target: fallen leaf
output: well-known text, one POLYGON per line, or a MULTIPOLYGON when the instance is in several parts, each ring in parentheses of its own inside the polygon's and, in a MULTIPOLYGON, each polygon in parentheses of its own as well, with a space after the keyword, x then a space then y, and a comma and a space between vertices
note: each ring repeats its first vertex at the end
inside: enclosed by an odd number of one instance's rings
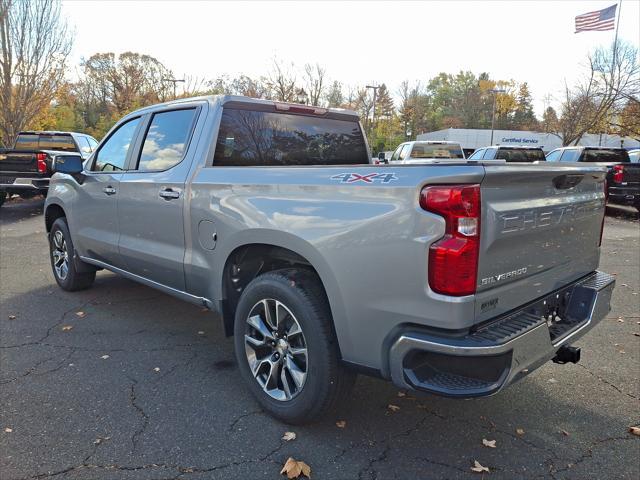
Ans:
POLYGON ((346 421, 344 420, 340 420, 336 422, 336 426, 339 428, 345 428, 346 426, 346 421))
POLYGON ((290 432, 288 431, 287 433, 286 431, 282 437, 282 440, 286 441, 290 441, 295 440, 297 436, 295 432, 290 432))
POLYGON ((62 331, 69 331, 73 329, 73 326, 69 325, 66 325, 62 327, 62 331))
POLYGON ((78 311, 77 313, 76 311, 76 316, 78 316, 78 317, 82 318, 86 316, 86 313, 82 311, 78 311))
POLYGON ((105 360, 111 357, 108 355, 104 355, 99 358, 104 359, 105 359, 105 360))
POLYGON ((153 370, 156 372, 160 372, 160 368, 159 367, 155 367, 153 370))
MULTIPOLYGON (((640 436, 640 427, 635 426, 631 426, 630 428, 629 426, 629 432, 634 435, 639 436, 640 436)), ((7 430, 6 428, 5 431, 7 430)))
POLYGON ((564 430, 560 430, 560 431, 564 436, 568 436, 570 435, 568 431, 564 430))
POLYGON ((474 466, 472 467, 471 468, 472 471, 479 473, 485 472, 489 472, 490 471, 488 467, 483 466, 476 460, 474 460, 474 466))
POLYGON ((397 394, 398 397, 403 398, 401 397, 406 397, 406 393, 402 391, 399 391, 397 394))
POLYGON ((392 404, 389 404, 387 407, 389 411, 396 412, 401 409, 400 408, 399 406, 392 404))
POLYGON ((550 383, 557 383, 557 380, 555 378, 551 378, 547 381, 550 383))
POLYGON ((9 315, 8 318, 9 320, 13 320, 16 319, 16 315, 9 315))
POLYGON ((198 335, 203 335, 206 333, 203 331, 198 331, 198 333, 197 331, 198 335))
POLYGON ((616 320, 620 323, 624 323, 624 319, 621 317, 620 317, 616 320))
POLYGON ((520 435, 524 435, 525 433, 524 429, 520 428, 517 428, 516 431, 517 434, 520 435))
MULTIPOLYGON (((13 431, 13 429, 9 427, 7 427, 3 430, 7 433, 12 433, 13 431)), ((632 428, 634 428, 633 426, 632 428)))
POLYGON ((640 337, 640 333, 636 332, 634 332, 633 335, 636 336, 640 337))
POLYGON ((286 474, 288 479, 294 479, 298 478, 302 475, 310 479, 311 469, 306 463, 302 461, 298 461, 291 457, 289 457, 285 464, 280 472, 281 475, 286 474))
POLYGON ((496 440, 488 440, 483 438, 482 442, 484 446, 491 448, 496 448, 496 440))

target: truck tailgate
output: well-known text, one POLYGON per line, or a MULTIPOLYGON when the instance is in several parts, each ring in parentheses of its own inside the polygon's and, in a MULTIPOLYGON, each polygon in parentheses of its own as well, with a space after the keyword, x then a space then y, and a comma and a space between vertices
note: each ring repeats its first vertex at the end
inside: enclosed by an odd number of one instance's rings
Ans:
POLYGON ((11 173, 38 173, 37 156, 38 151, 34 151, 0 150, 0 172, 4 174, 11 173))
POLYGON ((559 288, 594 271, 598 267, 600 236, 604 212, 604 183, 607 169, 595 166, 556 166, 547 164, 529 165, 485 165, 486 175, 481 185, 482 213, 480 254, 478 268, 476 303, 476 320, 481 321, 509 311, 559 288))

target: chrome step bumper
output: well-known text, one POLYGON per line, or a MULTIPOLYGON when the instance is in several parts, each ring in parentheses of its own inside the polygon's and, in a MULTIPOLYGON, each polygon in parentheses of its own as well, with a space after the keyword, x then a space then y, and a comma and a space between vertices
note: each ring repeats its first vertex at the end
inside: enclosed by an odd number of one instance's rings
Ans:
POLYGON ((523 377, 552 358, 561 347, 575 341, 591 329, 608 314, 615 278, 603 272, 594 272, 588 276, 531 303, 520 310, 483 324, 465 336, 452 338, 411 330, 400 333, 392 344, 389 353, 389 369, 392 380, 399 387, 426 391, 437 394, 455 397, 473 397, 490 395, 523 377))

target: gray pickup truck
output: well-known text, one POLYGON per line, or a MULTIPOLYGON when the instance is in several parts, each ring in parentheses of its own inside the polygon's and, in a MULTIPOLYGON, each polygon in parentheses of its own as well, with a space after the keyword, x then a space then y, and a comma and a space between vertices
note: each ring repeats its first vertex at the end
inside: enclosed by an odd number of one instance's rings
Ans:
POLYGON ((264 409, 287 423, 311 422, 345 397, 358 371, 390 380, 399 387, 463 398, 492 395, 551 359, 559 363, 579 361, 580 350, 570 345, 608 314, 615 278, 597 270, 604 213, 605 168, 590 165, 522 164, 463 160, 433 165, 374 165, 356 113, 231 96, 180 100, 139 110, 126 116, 109 133, 86 162, 72 155, 58 157, 44 211, 54 277, 61 288, 73 291, 91 286, 98 269, 106 269, 219 313, 227 335, 233 335, 239 372, 264 409))

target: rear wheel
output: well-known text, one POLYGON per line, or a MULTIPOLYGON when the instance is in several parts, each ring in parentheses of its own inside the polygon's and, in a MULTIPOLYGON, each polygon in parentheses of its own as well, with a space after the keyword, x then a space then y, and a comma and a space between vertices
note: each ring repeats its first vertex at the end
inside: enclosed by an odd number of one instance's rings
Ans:
POLYGON ((316 275, 304 270, 289 269, 275 271, 258 276, 246 287, 237 306, 235 320, 235 351, 241 374, 252 392, 264 409, 274 416, 288 423, 298 424, 311 422, 335 407, 346 395, 353 384, 356 375, 340 364, 338 344, 333 330, 330 309, 324 292, 316 275))
POLYGON ((63 289, 69 291, 75 291, 85 289, 91 286, 95 279, 96 271, 79 272, 75 260, 74 262, 75 252, 74 247, 65 217, 59 217, 53 224, 49 236, 50 256, 53 273, 57 283, 63 289))

